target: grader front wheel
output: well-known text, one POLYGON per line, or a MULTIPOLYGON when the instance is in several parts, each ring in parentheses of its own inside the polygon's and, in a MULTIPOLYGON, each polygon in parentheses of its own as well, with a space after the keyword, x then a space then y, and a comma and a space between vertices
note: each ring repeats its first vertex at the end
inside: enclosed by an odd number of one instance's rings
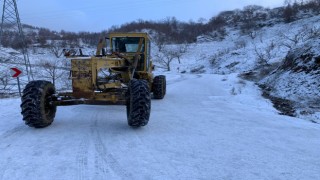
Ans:
POLYGON ((153 93, 153 97, 156 99, 163 99, 166 93, 166 77, 164 75, 160 75, 155 77, 152 85, 153 93))
POLYGON ((56 110, 56 106, 50 105, 51 97, 54 93, 55 95, 55 90, 54 85, 50 83, 51 82, 38 80, 39 81, 33 81, 29 82, 23 91, 23 95, 21 99, 22 100, 21 107, 21 114, 23 115, 23 119, 25 122, 25 124, 31 127, 40 128, 46 127, 50 125, 53 121, 55 116, 56 110))
POLYGON ((128 125, 134 127, 138 127, 147 125, 149 120, 151 107, 151 100, 150 93, 147 81, 143 80, 138 80, 134 79, 129 82, 128 87, 126 106, 127 111, 127 115, 128 125))

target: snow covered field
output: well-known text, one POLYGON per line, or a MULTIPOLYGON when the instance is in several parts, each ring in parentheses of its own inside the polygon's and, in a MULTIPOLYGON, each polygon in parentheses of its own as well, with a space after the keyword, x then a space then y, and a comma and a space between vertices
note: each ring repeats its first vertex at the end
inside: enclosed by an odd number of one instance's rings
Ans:
POLYGON ((59 107, 54 123, 49 127, 42 129, 30 128, 23 124, 20 112, 20 99, 0 99, 0 179, 6 180, 11 179, 146 179, 246 179, 320 179, 320 126, 301 119, 279 115, 268 100, 262 98, 258 89, 253 83, 237 79, 236 74, 222 75, 205 74, 201 75, 179 74, 167 74, 168 83, 167 96, 162 100, 152 100, 152 109, 150 121, 147 126, 139 129, 133 129, 127 126, 125 110, 125 106, 90 106, 84 105, 64 107, 59 107))

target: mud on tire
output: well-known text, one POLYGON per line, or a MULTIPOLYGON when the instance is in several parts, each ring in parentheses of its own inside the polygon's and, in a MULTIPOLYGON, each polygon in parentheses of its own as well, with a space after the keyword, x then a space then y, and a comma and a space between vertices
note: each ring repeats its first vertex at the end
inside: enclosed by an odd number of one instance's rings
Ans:
POLYGON ((158 75, 160 76, 156 76, 154 79, 152 86, 153 93, 153 97, 156 99, 163 99, 166 93, 166 77, 163 75, 158 75))
POLYGON ((128 87, 126 102, 127 116, 128 125, 134 127, 138 127, 147 125, 149 120, 151 107, 151 99, 150 92, 148 84, 146 80, 140 80, 134 79, 129 82, 128 87))
POLYGON ((55 89, 52 83, 51 83, 47 81, 37 80, 39 81, 32 81, 28 83, 23 91, 23 95, 21 99, 22 103, 21 104, 21 113, 23 116, 23 121, 25 121, 25 124, 31 127, 40 128, 46 127, 50 125, 53 121, 55 116, 56 110, 56 106, 51 105, 50 102, 52 99, 51 95, 55 93, 55 89))

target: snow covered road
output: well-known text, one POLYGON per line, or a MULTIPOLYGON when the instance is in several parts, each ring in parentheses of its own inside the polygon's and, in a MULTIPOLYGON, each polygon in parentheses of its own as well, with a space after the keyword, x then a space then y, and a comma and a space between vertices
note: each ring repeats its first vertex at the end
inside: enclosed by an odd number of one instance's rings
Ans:
POLYGON ((57 115, 53 124, 47 128, 39 129, 30 128, 23 124, 19 106, 20 99, 0 99, 0 179, 6 180, 11 179, 95 179, 223 179, 320 179, 320 126, 300 119, 278 115, 271 103, 261 97, 257 88, 250 82, 240 80, 234 75, 192 75, 168 74, 168 87, 166 97, 162 100, 152 100, 152 110, 149 124, 145 127, 138 129, 134 129, 127 126, 125 108, 121 106, 90 106, 84 105, 64 107, 58 107, 57 115))

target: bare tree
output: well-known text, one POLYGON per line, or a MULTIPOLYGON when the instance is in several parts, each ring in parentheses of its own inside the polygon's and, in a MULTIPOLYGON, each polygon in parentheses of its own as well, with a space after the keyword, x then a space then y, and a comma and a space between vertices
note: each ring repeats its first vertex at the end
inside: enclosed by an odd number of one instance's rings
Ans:
POLYGON ((306 31, 308 31, 307 35, 307 39, 312 39, 320 37, 320 27, 317 27, 315 26, 310 28, 306 31))
POLYGON ((256 45, 255 43, 254 46, 254 50, 257 57, 257 62, 258 66, 267 66, 271 65, 269 63, 270 59, 272 59, 273 55, 272 57, 272 52, 275 47, 275 46, 274 42, 272 42, 265 48, 263 49, 265 50, 259 50, 256 45))
POLYGON ((63 54, 63 49, 65 48, 64 43, 55 41, 52 41, 50 44, 50 48, 49 46, 50 51, 56 58, 60 58, 63 54))
POLYGON ((160 68, 163 68, 167 70, 168 71, 172 70, 171 69, 171 66, 170 66, 172 62, 176 57, 175 52, 172 50, 165 48, 164 49, 163 47, 162 52, 160 52, 155 55, 155 62, 157 62, 160 66, 160 68))
POLYGON ((280 32, 280 37, 284 38, 284 41, 280 44, 290 49, 291 49, 299 43, 303 42, 307 40, 319 37, 320 33, 320 28, 319 28, 315 26, 311 27, 307 26, 303 26, 296 32, 289 31, 284 33, 285 32, 280 32))
POLYGON ((243 22, 241 26, 240 27, 242 33, 245 34, 251 33, 254 30, 258 28, 257 23, 259 19, 258 12, 264 9, 263 8, 262 6, 253 5, 249 5, 245 7, 244 7, 242 12, 242 16, 241 17, 243 22))
POLYGON ((55 58, 57 59, 49 60, 42 60, 38 63, 39 65, 42 69, 43 70, 38 72, 40 72, 39 75, 43 78, 50 79, 54 85, 56 84, 56 80, 62 77, 65 73, 65 71, 62 67, 64 66, 63 59, 55 58))
POLYGON ((292 6, 290 5, 292 4, 288 4, 285 8, 283 12, 283 17, 285 21, 286 22, 288 23, 293 21, 295 14, 295 12, 292 6))
POLYGON ((178 45, 176 49, 171 52, 176 59, 177 57, 177 59, 180 65, 181 63, 181 58, 187 51, 189 47, 189 45, 187 44, 181 44, 179 45, 178 45))
POLYGON ((1 73, 0 78, 0 97, 4 96, 10 92, 12 90, 13 86, 14 85, 10 84, 10 77, 11 77, 10 73, 6 71, 6 72, 1 73))
POLYGON ((165 34, 161 33, 159 33, 154 39, 155 44, 157 47, 159 52, 162 52, 162 50, 165 46, 166 38, 165 34))
POLYGON ((162 35, 156 37, 155 43, 156 47, 157 45, 158 51, 155 55, 155 57, 154 61, 158 63, 160 66, 160 68, 163 68, 167 70, 168 71, 172 70, 171 69, 170 65, 173 60, 176 59, 177 59, 180 65, 181 61, 181 58, 187 51, 189 47, 189 45, 187 44, 182 44, 178 45, 175 47, 170 47, 170 49, 163 39, 162 35))

